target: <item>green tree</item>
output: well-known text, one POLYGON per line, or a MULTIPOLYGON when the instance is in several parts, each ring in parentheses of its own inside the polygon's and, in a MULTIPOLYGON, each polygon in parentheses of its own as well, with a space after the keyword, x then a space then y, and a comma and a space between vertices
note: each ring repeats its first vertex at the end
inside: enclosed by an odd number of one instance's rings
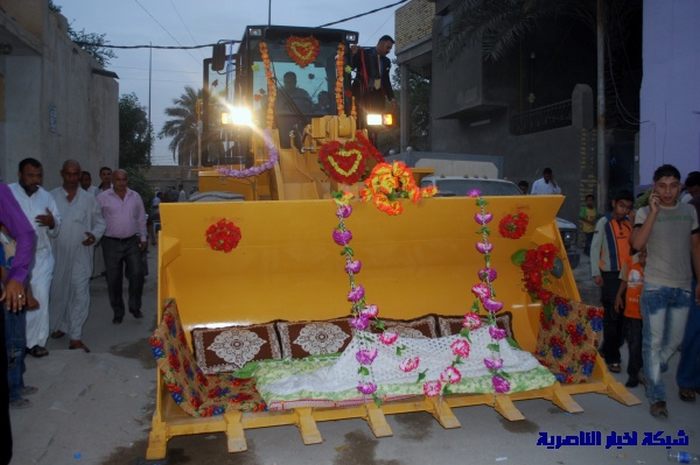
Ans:
POLYGON ((172 137, 169 147, 173 154, 173 160, 177 161, 179 165, 192 166, 198 162, 198 148, 197 139, 198 133, 196 109, 198 99, 202 99, 202 89, 195 91, 191 86, 186 86, 185 91, 181 96, 173 100, 174 105, 165 109, 165 113, 172 119, 167 120, 158 134, 159 138, 172 137))
MULTIPOLYGON (((105 67, 109 64, 111 60, 117 57, 113 50, 103 46, 109 42, 105 39, 106 34, 93 33, 87 32, 83 29, 76 31, 69 24, 67 33, 73 42, 89 54, 94 57, 101 67, 105 67)), ((51 0, 48 3, 49 10, 60 14, 62 9, 59 5, 57 5, 51 0)))
POLYGON ((584 21, 592 26, 595 22, 595 0, 464 0, 455 3, 451 21, 443 33, 439 51, 442 57, 450 61, 460 54, 463 49, 468 46, 480 45, 484 59, 496 61, 528 34, 534 31, 543 21, 562 16, 573 17, 584 21))
POLYGON ((145 108, 140 105, 138 98, 134 93, 122 95, 119 101, 119 166, 125 169, 137 169, 150 166, 150 151, 152 146, 153 136, 153 130, 148 120, 145 108))

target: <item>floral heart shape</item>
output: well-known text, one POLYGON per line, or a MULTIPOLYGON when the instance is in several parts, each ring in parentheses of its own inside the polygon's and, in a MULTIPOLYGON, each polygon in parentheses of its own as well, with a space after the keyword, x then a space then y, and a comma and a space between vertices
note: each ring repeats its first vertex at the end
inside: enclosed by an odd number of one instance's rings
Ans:
POLYGON ((320 46, 318 40, 312 36, 305 37, 291 36, 286 40, 286 49, 288 54, 299 66, 303 68, 314 62, 318 55, 320 50, 320 46))
POLYGON ((366 171, 366 159, 361 147, 360 147, 353 141, 348 141, 343 144, 337 141, 332 141, 323 145, 319 153, 319 160, 324 170, 331 178, 340 183, 345 184, 353 184, 361 180, 366 171))

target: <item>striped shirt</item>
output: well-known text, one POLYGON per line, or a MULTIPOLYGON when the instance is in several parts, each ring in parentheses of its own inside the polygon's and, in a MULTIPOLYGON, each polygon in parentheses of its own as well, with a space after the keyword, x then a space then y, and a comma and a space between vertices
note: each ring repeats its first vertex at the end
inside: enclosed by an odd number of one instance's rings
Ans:
POLYGON ((591 244, 590 254, 591 260, 591 273, 592 277, 600 276, 602 272, 619 272, 624 264, 628 259, 630 255, 630 240, 632 229, 632 225, 630 221, 627 217, 621 220, 612 219, 609 215, 599 219, 597 223, 591 244))

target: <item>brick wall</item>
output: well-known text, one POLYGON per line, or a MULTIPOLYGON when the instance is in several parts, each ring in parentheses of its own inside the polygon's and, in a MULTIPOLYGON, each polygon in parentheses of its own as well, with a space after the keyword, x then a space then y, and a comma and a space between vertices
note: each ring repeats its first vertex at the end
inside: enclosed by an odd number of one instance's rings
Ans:
POLYGON ((432 33, 432 23, 435 12, 435 3, 428 0, 412 0, 405 5, 397 9, 395 15, 395 32, 396 48, 395 53, 401 53, 404 49, 422 41, 431 39, 432 33))

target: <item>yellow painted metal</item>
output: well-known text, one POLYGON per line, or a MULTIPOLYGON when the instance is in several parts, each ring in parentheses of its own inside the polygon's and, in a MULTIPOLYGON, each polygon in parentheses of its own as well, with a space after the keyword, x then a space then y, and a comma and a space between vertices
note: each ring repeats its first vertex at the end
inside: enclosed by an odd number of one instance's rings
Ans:
MULTIPOLYGON (((337 221, 332 200, 274 202, 188 203, 165 204, 161 206, 162 225, 160 254, 172 260, 161 271, 168 281, 160 296, 175 298, 185 327, 227 323, 244 324, 259 323, 280 319, 296 320, 329 318, 347 315, 350 307, 346 299, 348 284, 339 247, 330 238, 337 221), (232 253, 215 252, 206 244, 204 230, 222 217, 229 219, 241 228, 242 240, 232 253)), ((389 217, 370 205, 357 202, 347 224, 354 236, 352 246, 365 267, 356 279, 365 286, 367 302, 378 304, 383 318, 403 318, 431 313, 458 315, 465 313, 473 303, 468 291, 476 279, 476 271, 483 266, 483 259, 474 247, 478 228, 472 217, 478 210, 472 198, 437 198, 424 200, 418 205, 408 203, 402 216, 389 217)), ((497 218, 520 209, 530 216, 530 234, 517 241, 501 238, 494 229, 492 261, 500 276, 494 285, 497 296, 515 316, 514 330, 519 343, 527 350, 534 350, 538 326, 539 304, 533 304, 522 288, 520 270, 509 262, 511 255, 519 249, 534 247, 533 238, 550 241, 563 248, 552 221, 561 202, 561 197, 536 197, 489 198, 488 210, 497 218)), ((564 277, 557 282, 563 295, 578 297, 571 270, 567 267, 564 277)))
MULTIPOLYGON (((158 301, 175 298, 187 337, 193 327, 230 324, 243 325, 279 320, 316 320, 347 316, 351 308, 346 299, 349 281, 343 269, 344 259, 330 236, 337 223, 334 203, 331 199, 311 200, 161 204, 158 301), (237 248, 229 253, 211 251, 205 239, 206 228, 223 217, 236 223, 243 236, 237 248)), ((392 218, 376 210, 372 205, 353 202, 354 212, 345 224, 353 233, 352 247, 364 266, 355 279, 365 287, 367 302, 379 305, 381 317, 408 319, 432 313, 455 316, 464 314, 472 305, 471 289, 484 262, 474 245, 479 240, 478 227, 473 218, 477 210, 474 198, 428 198, 415 205, 405 201, 403 214, 392 218)), ((418 411, 431 412, 446 428, 460 426, 450 409, 474 405, 489 405, 511 421, 523 418, 512 401, 543 398, 570 412, 582 411, 570 394, 598 391, 628 405, 640 402, 615 381, 598 358, 591 380, 582 384, 552 387, 506 395, 480 394, 447 396, 442 403, 422 397, 375 406, 315 409, 299 409, 289 412, 250 412, 211 419, 188 417, 173 403, 158 377, 158 393, 147 455, 149 459, 163 458, 168 439, 176 435, 218 431, 227 433, 229 450, 244 450, 245 444, 244 429, 297 424, 307 444, 321 441, 315 422, 351 418, 365 418, 378 436, 392 434, 384 415, 418 411)), ((521 285, 521 271, 510 262, 515 251, 553 241, 565 263, 563 278, 552 280, 553 291, 578 301, 579 296, 554 219, 563 199, 558 196, 489 197, 487 209, 497 219, 520 210, 531 218, 526 236, 516 240, 504 239, 497 233, 497 224, 492 224, 492 265, 500 275, 494 283, 496 296, 513 315, 513 332, 524 350, 535 351, 541 305, 532 301, 521 285)), ((272 172, 270 185, 279 187, 284 199, 282 167, 272 172)))
MULTIPOLYGON (((260 175, 243 178, 223 177, 218 171, 220 167, 205 168, 198 172, 198 186, 200 191, 222 191, 242 194, 246 200, 301 200, 329 198, 334 185, 322 171, 318 162, 318 151, 321 145, 330 140, 337 140, 341 142, 354 138, 357 129, 355 119, 349 116, 328 115, 311 119, 311 123, 305 128, 302 140, 303 147, 280 148, 278 131, 274 129, 270 131, 272 144, 279 149, 279 162, 274 168, 260 175)), ((250 134, 251 152, 257 166, 267 161, 270 155, 265 147, 262 132, 253 130, 250 134)), ((222 168, 243 169, 243 165, 230 165, 222 168)))

